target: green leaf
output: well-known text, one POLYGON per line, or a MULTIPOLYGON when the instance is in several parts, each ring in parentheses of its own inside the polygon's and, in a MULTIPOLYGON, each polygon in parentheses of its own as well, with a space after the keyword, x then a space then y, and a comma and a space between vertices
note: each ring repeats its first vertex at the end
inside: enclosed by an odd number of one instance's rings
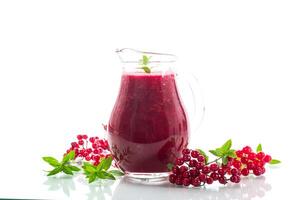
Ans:
POLYGON ((150 73, 151 73, 151 69, 149 67, 145 66, 141 68, 145 71, 143 72, 150 73))
POLYGON ((143 55, 142 60, 142 64, 144 65, 148 65, 150 59, 151 58, 145 55, 143 55))
POLYGON ((73 173, 71 169, 67 166, 63 166, 62 170, 65 174, 72 175, 73 175, 73 173))
POLYGON ((97 171, 102 170, 106 171, 110 168, 112 161, 112 157, 110 157, 112 156, 108 157, 102 160, 97 167, 97 171))
POLYGON ((223 156, 223 152, 222 152, 218 149, 214 150, 209 150, 209 152, 218 157, 222 157, 223 156))
POLYGON ((224 143, 220 149, 225 153, 225 152, 229 151, 232 145, 232 140, 230 139, 228 140, 224 143))
POLYGON ((174 165, 175 164, 169 163, 167 165, 168 170, 171 171, 174 165))
POLYGON ((227 165, 228 161, 228 157, 226 156, 225 155, 222 159, 222 163, 225 165, 227 165))
POLYGON ((87 165, 85 166, 84 167, 84 171, 90 173, 95 173, 97 171, 94 167, 87 165))
POLYGON ((260 144, 259 143, 256 149, 256 152, 261 152, 262 150, 262 145, 260 144))
POLYGON ((199 153, 205 157, 205 163, 207 163, 209 159, 209 158, 206 153, 202 150, 200 149, 196 149, 199 153))
POLYGON ((103 171, 98 171, 97 174, 98 178, 103 179, 117 180, 115 179, 117 178, 113 177, 115 176, 107 172, 103 171))
POLYGON ((73 171, 80 171, 80 168, 76 167, 77 166, 68 165, 69 168, 73 171))
POLYGON ((71 150, 73 151, 71 151, 63 157, 62 164, 64 164, 71 160, 74 160, 75 156, 75 151, 71 150))
POLYGON ((111 174, 114 176, 121 176, 125 175, 122 171, 118 170, 111 170, 107 172, 111 174))
POLYGON ((230 150, 225 154, 228 156, 232 158, 236 158, 237 157, 235 152, 236 151, 232 149, 230 150))
POLYGON ((58 160, 52 157, 43 157, 42 159, 49 164, 54 167, 56 167, 60 166, 60 164, 58 160))
POLYGON ((268 163, 272 165, 281 163, 281 161, 276 159, 273 159, 268 163))
POLYGON ((92 174, 87 178, 89 178, 88 182, 91 183, 95 181, 97 176, 95 173, 93 174, 92 174))
POLYGON ((47 176, 51 176, 56 174, 62 171, 62 167, 57 167, 51 171, 47 174, 47 176))

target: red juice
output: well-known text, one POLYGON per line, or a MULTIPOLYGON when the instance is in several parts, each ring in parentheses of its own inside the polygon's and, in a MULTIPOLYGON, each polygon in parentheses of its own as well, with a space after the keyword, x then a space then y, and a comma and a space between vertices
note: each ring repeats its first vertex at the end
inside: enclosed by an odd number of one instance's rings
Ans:
POLYGON ((177 90, 174 73, 168 73, 164 74, 160 73, 123 73, 119 94, 112 112, 108 126, 108 138, 111 150, 119 167, 126 172, 139 173, 152 173, 167 172, 167 164, 174 161, 176 157, 180 156, 181 152, 188 144, 189 128, 187 116, 177 90))

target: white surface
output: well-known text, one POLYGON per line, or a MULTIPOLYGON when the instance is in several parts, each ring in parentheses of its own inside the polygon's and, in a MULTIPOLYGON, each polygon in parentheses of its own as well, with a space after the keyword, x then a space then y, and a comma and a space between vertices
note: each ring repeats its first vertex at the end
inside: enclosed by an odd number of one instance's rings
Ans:
POLYGON ((300 131, 300 75, 299 70, 300 36, 300 8, 299 1, 184 1, 89 1, 24 1, 2 0, 0 6, 0 130, 1 137, 0 197, 21 198, 44 198, 101 199, 103 194, 107 199, 260 199, 285 199, 287 195, 294 197, 298 194, 296 186, 300 177, 297 173, 299 140, 296 138, 300 131), (114 50, 123 47, 130 47, 140 49, 174 53, 179 57, 178 67, 191 72, 198 76, 203 89, 206 103, 206 114, 205 119, 199 131, 192 134, 191 146, 208 149, 219 145, 230 137, 237 148, 247 144, 254 146, 261 142, 265 150, 284 162, 279 168, 267 170, 265 178, 243 180, 241 185, 222 187, 217 185, 202 189, 186 189, 169 186, 147 186, 140 184, 131 184, 124 180, 117 181, 111 186, 88 186, 82 178, 64 179, 47 178, 41 170, 48 168, 41 160, 41 156, 46 155, 60 156, 78 132, 93 135, 103 134, 101 123, 105 123, 115 99, 119 76, 120 66, 114 50))

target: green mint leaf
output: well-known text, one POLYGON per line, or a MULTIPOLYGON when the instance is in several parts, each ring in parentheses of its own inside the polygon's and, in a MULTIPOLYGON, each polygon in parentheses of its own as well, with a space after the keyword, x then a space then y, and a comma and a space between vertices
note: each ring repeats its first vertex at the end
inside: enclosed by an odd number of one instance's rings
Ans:
POLYGON ((228 157, 226 156, 225 155, 222 159, 222 163, 225 165, 227 165, 228 161, 228 157))
POLYGON ((260 144, 259 143, 256 149, 256 152, 261 152, 262 150, 262 145, 260 144))
POLYGON ((150 73, 151 73, 151 69, 149 67, 145 66, 141 68, 145 71, 143 72, 150 73))
POLYGON ((235 152, 236 151, 232 149, 230 150, 225 154, 228 156, 232 158, 236 158, 237 157, 235 152))
POLYGON ((281 161, 276 159, 273 159, 268 163, 272 165, 281 163, 281 161))
POLYGON ((47 174, 47 176, 51 176, 56 174, 62 171, 62 167, 57 167, 51 171, 47 174))
POLYGON ((108 173, 113 175, 114 176, 121 176, 125 175, 122 171, 118 170, 111 170, 109 171, 108 172, 108 173))
POLYGON ((224 152, 224 153, 229 151, 232 145, 232 140, 230 139, 228 140, 224 143, 220 149, 224 152))
POLYGON ((95 181, 97 176, 95 173, 93 174, 92 174, 87 178, 89 178, 88 182, 91 183, 95 181))
POLYGON ((69 168, 73 171, 80 171, 80 168, 76 167, 77 166, 68 165, 69 168))
POLYGON ((150 59, 151 58, 145 55, 143 55, 142 61, 143 65, 148 65, 150 59))
POLYGON ((52 157, 43 157, 42 159, 49 164, 54 167, 56 167, 60 166, 60 164, 58 160, 52 157))
POLYGON ((109 169, 112 163, 112 158, 111 156, 109 157, 105 158, 101 161, 97 167, 97 171, 103 170, 106 171, 109 169))
POLYGON ((93 167, 89 165, 85 165, 87 166, 83 166, 85 167, 83 168, 85 172, 91 173, 95 173, 97 170, 93 167))
POLYGON ((71 150, 73 151, 71 151, 63 157, 62 164, 64 164, 71 160, 74 160, 75 156, 75 151, 71 150))
POLYGON ((209 152, 218 157, 222 157, 223 156, 223 152, 218 149, 214 150, 209 150, 209 152))
POLYGON ((62 170, 65 174, 72 175, 73 175, 73 173, 71 169, 67 166, 63 166, 62 170))
POLYGON ((97 174, 98 178, 103 179, 117 180, 115 179, 117 178, 113 177, 115 176, 107 172, 103 171, 98 171, 97 174))
POLYGON ((207 163, 209 159, 209 158, 206 153, 202 150, 200 149, 196 149, 199 153, 205 157, 205 163, 207 163))
POLYGON ((171 171, 174 165, 175 164, 169 163, 167 165, 168 170, 171 171))

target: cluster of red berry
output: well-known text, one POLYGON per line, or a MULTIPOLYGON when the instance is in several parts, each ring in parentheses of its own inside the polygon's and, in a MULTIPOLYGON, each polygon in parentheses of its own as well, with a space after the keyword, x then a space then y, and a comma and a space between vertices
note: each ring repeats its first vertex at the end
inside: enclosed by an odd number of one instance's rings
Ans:
POLYGON ((195 187, 201 186, 207 184, 211 184, 215 181, 217 181, 221 184, 225 184, 229 181, 235 183, 239 183, 241 179, 240 176, 248 176, 252 171, 254 175, 258 176, 264 174, 265 170, 264 165, 272 160, 271 156, 266 155, 262 152, 254 153, 250 147, 246 146, 241 150, 236 151, 236 158, 228 157, 228 162, 225 164, 216 162, 221 159, 219 158, 212 162, 207 163, 206 158, 202 154, 195 150, 185 149, 182 152, 182 157, 176 159, 176 162, 169 177, 169 182, 178 185, 190 186, 191 185, 195 187))
POLYGON ((98 165, 101 158, 105 158, 111 155, 108 144, 107 140, 103 139, 99 139, 99 137, 90 137, 89 139, 87 135, 77 135, 77 142, 73 142, 72 141, 71 146, 67 151, 68 154, 71 150, 74 150, 75 154, 75 158, 80 157, 87 161, 88 161, 92 162, 94 166, 98 165))

